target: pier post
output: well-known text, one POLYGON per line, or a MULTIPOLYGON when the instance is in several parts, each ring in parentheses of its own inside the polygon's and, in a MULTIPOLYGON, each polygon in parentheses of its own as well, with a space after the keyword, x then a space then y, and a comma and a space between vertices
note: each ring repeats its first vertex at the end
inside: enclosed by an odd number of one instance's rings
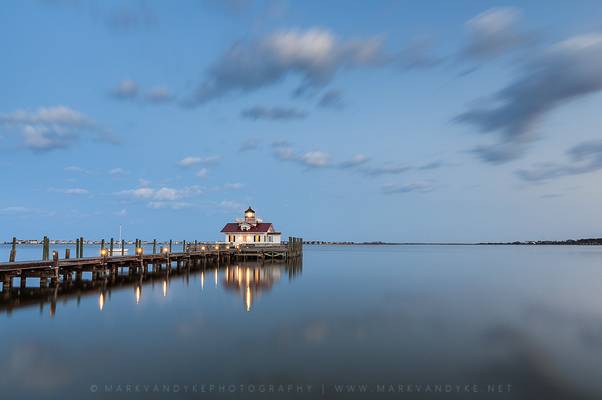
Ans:
POLYGON ((65 251, 65 259, 70 259, 70 248, 66 248, 65 251))
POLYGON ((79 253, 80 248, 79 239, 76 239, 76 258, 80 258, 80 254, 79 253))
POLYGON ((53 263, 54 275, 52 278, 53 282, 58 283, 59 273, 59 256, 58 251, 54 251, 53 254, 53 263))
POLYGON ((172 251, 172 240, 170 240, 169 243, 169 253, 173 252, 172 251))
POLYGON ((156 254, 156 249, 157 241, 155 238, 153 241, 153 254, 156 254))
POLYGON ((9 258, 9 262, 15 262, 16 256, 16 237, 13 237, 12 241, 12 245, 10 254, 9 258))
POLYGON ((114 240, 112 237, 110 240, 109 255, 112 256, 113 256, 114 244, 114 240))
POLYGON ((39 283, 40 288, 46 288, 48 285, 48 278, 46 274, 45 274, 40 277, 40 285, 39 283))
POLYGON ((84 238, 82 237, 80 237, 80 258, 83 258, 84 256, 84 238))
POLYGON ((42 260, 47 260, 46 255, 46 236, 44 236, 42 242, 43 247, 42 250, 42 260))
POLYGON ((183 240, 182 245, 182 251, 185 252, 186 252, 186 240, 183 240))
POLYGON ((122 240, 121 243, 121 255, 126 255, 124 254, 125 246, 125 240, 122 240))
POLYGON ((8 273, 4 275, 3 284, 3 291, 5 291, 11 288, 12 286, 12 275, 8 273))
POLYGON ((101 251, 105 249, 105 239, 102 239, 101 242, 101 251))

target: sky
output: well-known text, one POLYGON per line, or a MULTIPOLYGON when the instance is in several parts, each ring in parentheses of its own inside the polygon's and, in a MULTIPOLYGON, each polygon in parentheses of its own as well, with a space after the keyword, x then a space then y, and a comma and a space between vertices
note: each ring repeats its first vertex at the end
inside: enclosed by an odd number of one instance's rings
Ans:
POLYGON ((473 1, 398 1, 187 0, 173 1, 10 0, 3 3, 0 19, 0 164, 3 179, 0 200, 0 240, 49 237, 60 239, 117 237, 120 224, 126 238, 206 240, 221 240, 220 229, 250 206, 285 236, 296 236, 311 240, 414 242, 459 242, 561 239, 602 236, 602 131, 602 3, 594 0, 509 2, 473 1))

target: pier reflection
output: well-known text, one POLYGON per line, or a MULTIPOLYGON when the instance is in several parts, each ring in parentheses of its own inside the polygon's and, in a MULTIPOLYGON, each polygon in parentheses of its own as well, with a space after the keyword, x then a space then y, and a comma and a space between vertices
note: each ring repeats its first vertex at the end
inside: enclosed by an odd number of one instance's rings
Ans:
POLYGON ((98 298, 98 310, 102 312, 110 301, 111 293, 118 290, 133 289, 133 300, 137 305, 144 302, 143 293, 153 291, 145 286, 154 287, 157 283, 161 288, 162 296, 166 298, 169 294, 170 280, 182 278, 188 287, 191 277, 198 276, 202 289, 205 289, 206 274, 212 274, 215 287, 239 296, 244 310, 251 311, 255 301, 263 292, 270 291, 278 282, 287 277, 291 280, 300 275, 302 268, 302 261, 298 259, 293 262, 247 262, 222 265, 213 264, 205 265, 183 263, 166 268, 160 268, 155 271, 149 269, 131 270, 127 268, 115 270, 97 271, 91 274, 75 274, 75 280, 69 275, 48 286, 32 287, 15 286, 3 288, 0 294, 0 313, 4 312, 8 314, 23 308, 38 307, 42 314, 47 307, 49 315, 53 317, 57 311, 57 305, 65 305, 74 299, 78 306, 84 297, 94 296, 98 298))

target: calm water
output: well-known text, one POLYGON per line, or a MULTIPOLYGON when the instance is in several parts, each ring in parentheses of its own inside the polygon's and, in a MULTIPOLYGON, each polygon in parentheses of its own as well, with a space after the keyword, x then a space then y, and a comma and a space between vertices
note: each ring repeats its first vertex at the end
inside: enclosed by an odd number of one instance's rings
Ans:
MULTIPOLYGON (((602 247, 429 246, 306 247, 302 266, 240 264, 214 270, 175 273, 167 279, 160 277, 109 284, 98 283, 53 294, 28 289, 2 297, 0 305, 0 388, 3 398, 208 398, 421 398, 562 399, 601 398, 602 387, 602 247)), ((5 260, 9 252, 3 246, 0 255, 5 260)))

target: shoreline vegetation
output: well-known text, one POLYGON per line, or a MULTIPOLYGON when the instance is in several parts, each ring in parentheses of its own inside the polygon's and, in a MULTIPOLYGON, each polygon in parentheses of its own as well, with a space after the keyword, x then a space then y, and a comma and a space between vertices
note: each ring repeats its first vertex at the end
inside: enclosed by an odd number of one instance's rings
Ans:
MULTIPOLYGON (((602 245, 602 238, 584 238, 580 239, 571 239, 556 241, 552 240, 499 242, 468 242, 464 243, 458 242, 393 242, 371 241, 362 242, 344 241, 303 241, 307 245, 320 245, 327 246, 331 245, 344 246, 355 246, 378 245, 388 246, 413 245, 456 245, 460 246, 465 245, 580 245, 584 246, 589 245, 602 245)), ((42 245, 44 240, 32 239, 25 240, 21 239, 16 241, 16 245, 42 245)), ((55 245, 75 245, 77 240, 50 240, 49 243, 55 245)), ((102 240, 88 240, 83 243, 89 245, 100 245, 102 240)), ((151 245, 154 241, 140 241, 144 245, 151 245)), ((127 239, 124 244, 132 245, 136 242, 127 239)), ((12 241, 5 241, 1 244, 8 245, 12 244, 12 241)), ((174 246, 184 241, 173 241, 174 246)))

